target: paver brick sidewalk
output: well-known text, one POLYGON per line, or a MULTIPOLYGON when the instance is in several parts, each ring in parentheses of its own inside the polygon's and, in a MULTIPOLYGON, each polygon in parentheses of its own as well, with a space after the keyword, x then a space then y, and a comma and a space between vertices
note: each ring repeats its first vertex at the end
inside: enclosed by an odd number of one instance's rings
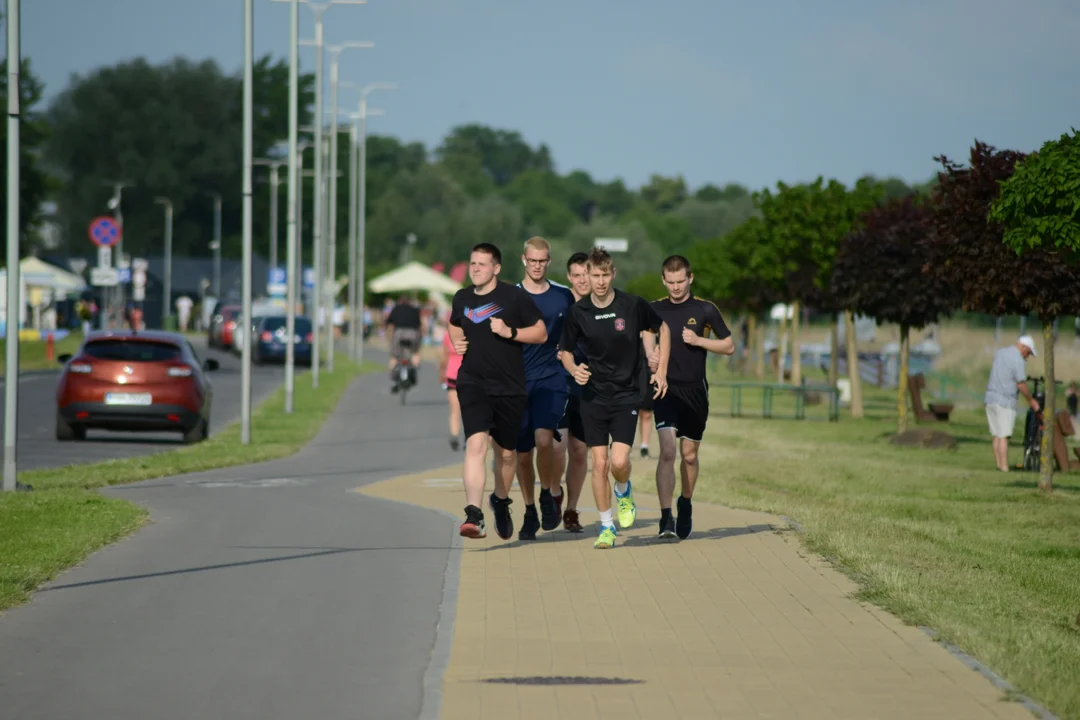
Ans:
MULTIPOLYGON (((1030 714, 916 628, 906 626, 891 615, 850 599, 856 585, 802 548, 780 519, 769 515, 695 503, 695 535, 679 543, 654 539, 659 512, 655 498, 640 496, 636 527, 619 532, 619 544, 611 551, 594 551, 595 521, 583 534, 541 533, 537 542, 501 541, 490 518, 488 539, 465 542, 451 655, 443 683, 442 718, 568 718, 680 718, 920 718, 1031 718, 1030 714), (521 679, 569 676, 605 681, 630 680, 633 684, 521 684, 521 679)), ((463 499, 459 465, 366 486, 360 492, 461 515, 463 499)), ((523 503, 513 494, 515 523, 520 524, 523 503)), ((596 511, 583 509, 582 521, 597 520, 596 511)))

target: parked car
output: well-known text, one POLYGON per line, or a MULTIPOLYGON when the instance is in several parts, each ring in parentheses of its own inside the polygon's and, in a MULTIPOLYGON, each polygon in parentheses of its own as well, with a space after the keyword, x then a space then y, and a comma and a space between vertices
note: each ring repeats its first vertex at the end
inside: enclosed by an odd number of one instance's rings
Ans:
MULTIPOLYGON (((286 344, 287 340, 286 327, 287 319, 283 314, 261 318, 255 329, 252 350, 252 363, 263 364, 269 361, 284 361, 286 356, 286 344)), ((304 316, 297 316, 295 319, 294 352, 295 363, 310 367, 312 355, 312 325, 310 319, 304 316)))
POLYGON ((233 319, 237 325, 232 334, 232 341, 230 349, 238 357, 242 352, 244 342, 255 334, 261 319, 266 316, 275 316, 281 313, 281 308, 269 302, 256 300, 252 304, 252 321, 251 326, 246 333, 239 330, 242 319, 242 307, 233 319))
POLYGON ((88 429, 102 429, 141 432, 180 431, 186 444, 196 443, 208 437, 213 390, 207 373, 218 369, 220 363, 213 359, 201 360, 183 334, 159 331, 137 332, 126 330, 91 332, 75 354, 62 354, 57 358, 64 366, 56 385, 56 438, 61 441, 84 440, 88 429))
POLYGON ((239 305, 224 305, 212 317, 210 327, 208 331, 208 345, 212 348, 218 348, 226 350, 231 348, 233 335, 237 325, 237 321, 242 309, 239 305))

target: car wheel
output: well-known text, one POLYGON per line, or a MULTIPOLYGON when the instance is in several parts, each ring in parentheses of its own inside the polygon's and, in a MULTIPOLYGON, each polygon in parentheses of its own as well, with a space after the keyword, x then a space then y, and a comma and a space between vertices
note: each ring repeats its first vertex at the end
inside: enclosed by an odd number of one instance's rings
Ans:
POLYGON ((200 418, 195 426, 184 432, 183 437, 184 444, 196 444, 206 439, 208 435, 208 427, 206 421, 200 418))
POLYGON ((65 441, 84 440, 86 436, 86 428, 74 427, 58 414, 56 417, 56 439, 59 441, 65 441))

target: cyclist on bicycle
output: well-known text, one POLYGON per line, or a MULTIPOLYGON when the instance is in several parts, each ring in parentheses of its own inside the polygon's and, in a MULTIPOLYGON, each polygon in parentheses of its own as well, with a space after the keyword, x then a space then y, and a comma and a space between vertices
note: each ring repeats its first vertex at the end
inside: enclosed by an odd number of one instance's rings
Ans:
POLYGON ((419 353, 422 322, 420 309, 404 294, 390 312, 386 320, 387 336, 390 340, 390 356, 389 367, 392 379, 396 369, 402 361, 410 360, 413 379, 415 384, 415 374, 420 358, 419 353))

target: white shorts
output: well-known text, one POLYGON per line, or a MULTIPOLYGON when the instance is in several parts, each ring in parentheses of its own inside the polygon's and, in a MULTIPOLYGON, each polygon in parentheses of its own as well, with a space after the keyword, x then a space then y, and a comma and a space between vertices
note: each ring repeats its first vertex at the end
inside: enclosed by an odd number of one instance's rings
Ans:
POLYGON ((990 433, 994 438, 1008 438, 1012 436, 1014 429, 1016 417, 1017 413, 1015 409, 996 405, 986 405, 986 411, 990 433))

